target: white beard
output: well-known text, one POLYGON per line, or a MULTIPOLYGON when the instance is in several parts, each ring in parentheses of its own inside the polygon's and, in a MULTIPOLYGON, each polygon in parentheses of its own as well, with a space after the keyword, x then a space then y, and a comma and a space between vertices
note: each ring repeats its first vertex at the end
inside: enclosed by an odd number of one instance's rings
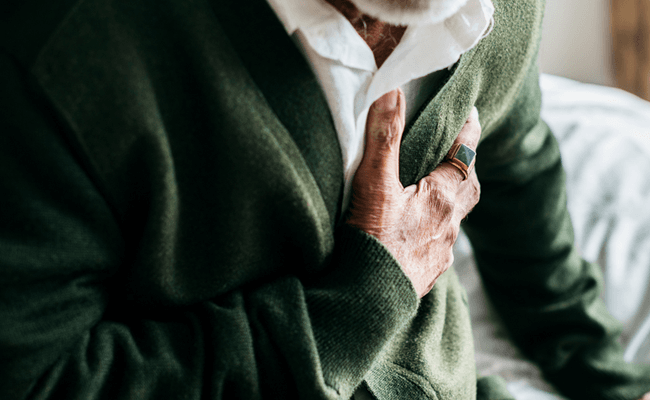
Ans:
POLYGON ((382 21, 394 25, 407 25, 423 23, 436 23, 445 20, 454 14, 462 7, 466 4, 468 0, 351 0, 358 9, 363 13, 369 15, 382 21))

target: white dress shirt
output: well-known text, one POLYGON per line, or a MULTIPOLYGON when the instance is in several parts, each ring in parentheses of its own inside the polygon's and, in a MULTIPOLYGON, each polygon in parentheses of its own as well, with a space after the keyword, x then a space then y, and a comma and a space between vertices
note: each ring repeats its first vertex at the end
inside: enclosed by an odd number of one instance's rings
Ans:
POLYGON ((384 94, 398 87, 404 91, 407 104, 407 122, 411 119, 431 92, 431 73, 452 66, 464 52, 468 51, 490 32, 493 22, 494 7, 491 0, 469 0, 454 14, 442 22, 413 25, 408 26, 399 44, 378 69, 371 49, 345 17, 332 6, 323 0, 267 0, 292 38, 303 52, 323 89, 332 114, 342 152, 345 182, 343 207, 347 207, 352 179, 363 155, 366 119, 370 105, 384 94))

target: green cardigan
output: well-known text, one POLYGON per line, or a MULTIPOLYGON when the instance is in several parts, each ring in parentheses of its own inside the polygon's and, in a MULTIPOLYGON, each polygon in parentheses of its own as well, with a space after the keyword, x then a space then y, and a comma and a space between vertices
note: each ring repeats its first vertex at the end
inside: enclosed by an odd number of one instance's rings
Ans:
MULTIPOLYGON (((346 399, 363 383, 379 399, 509 399, 502 380, 487 378, 477 381, 466 296, 452 268, 439 279, 431 293, 420 301, 392 255, 376 239, 341 223, 342 166, 339 146, 327 105, 313 74, 264 1, 190 0, 11 0, 0 22, 0 399, 77 399, 346 399)), ((440 86, 404 135, 399 176, 406 186, 417 181, 439 164, 474 104, 480 111, 483 134, 476 167, 483 186, 482 199, 466 224, 487 290, 519 346, 565 394, 576 399, 635 399, 650 388, 650 367, 625 366, 616 338, 621 329, 597 297, 602 284, 598 267, 581 260, 573 245, 558 148, 546 125, 539 119, 540 99, 535 61, 543 7, 542 0, 496 0, 495 30, 448 71, 439 72, 440 86)))

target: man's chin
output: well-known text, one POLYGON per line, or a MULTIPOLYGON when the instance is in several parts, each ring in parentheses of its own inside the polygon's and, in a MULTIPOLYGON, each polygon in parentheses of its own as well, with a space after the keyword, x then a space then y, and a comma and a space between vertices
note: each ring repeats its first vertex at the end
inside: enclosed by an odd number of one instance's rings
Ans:
POLYGON ((360 11, 384 22, 394 25, 410 25, 422 23, 434 23, 442 21, 448 18, 457 12, 460 8, 466 4, 468 0, 351 0, 360 11))

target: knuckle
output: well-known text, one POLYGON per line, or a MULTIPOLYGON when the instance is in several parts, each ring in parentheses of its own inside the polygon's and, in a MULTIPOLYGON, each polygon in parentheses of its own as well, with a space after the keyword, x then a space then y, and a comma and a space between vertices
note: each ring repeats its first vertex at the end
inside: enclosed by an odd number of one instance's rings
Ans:
POLYGON ((439 168, 439 172, 438 176, 440 184, 440 186, 449 185, 453 183, 457 183, 461 178, 461 174, 459 170, 455 167, 447 163, 444 163, 442 168, 439 168))
POLYGON ((376 143, 381 144, 390 144, 393 140, 392 136, 391 131, 388 126, 382 124, 374 128, 374 132, 373 139, 376 143))
POLYGON ((379 115, 372 123, 372 137, 377 143, 392 144, 398 141, 401 135, 402 127, 403 124, 399 115, 392 112, 387 112, 379 115))
POLYGON ((458 237, 460 228, 457 226, 452 226, 447 232, 446 238, 446 242, 448 246, 452 247, 455 243, 458 237))
POLYGON ((437 168, 426 177, 431 181, 433 187, 444 188, 455 193, 459 188, 462 183, 462 173, 454 166, 447 162, 443 162, 437 166, 437 168))
POLYGON ((428 186, 430 194, 435 197, 444 196, 446 191, 448 193, 451 186, 448 177, 448 171, 444 169, 440 166, 435 170, 435 174, 430 175, 426 181, 428 181, 428 186))
POLYGON ((446 217, 452 215, 455 209, 455 197, 450 194, 448 190, 442 188, 436 187, 431 190, 431 198, 432 202, 433 210, 440 215, 446 217))
POLYGON ((427 194, 431 193, 435 190, 435 186, 430 179, 427 179, 423 178, 415 184, 417 194, 427 194))

